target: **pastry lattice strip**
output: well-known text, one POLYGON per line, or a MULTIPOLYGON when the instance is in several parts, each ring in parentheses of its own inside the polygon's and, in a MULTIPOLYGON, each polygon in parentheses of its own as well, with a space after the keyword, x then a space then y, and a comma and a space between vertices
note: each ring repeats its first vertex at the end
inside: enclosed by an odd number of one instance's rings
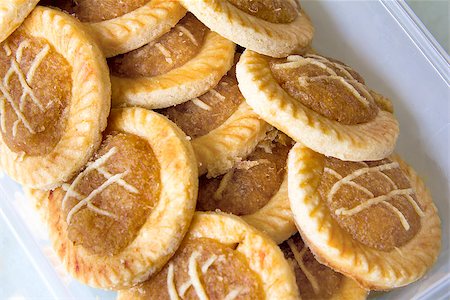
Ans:
POLYGON ((421 209, 411 196, 414 192, 412 188, 404 189, 399 189, 393 180, 382 171, 394 169, 399 167, 398 163, 394 162, 373 167, 369 167, 365 162, 363 168, 359 169, 344 177, 334 170, 330 168, 324 168, 325 172, 330 174, 337 178, 338 180, 332 187, 327 197, 327 201, 331 202, 336 192, 345 184, 349 185, 367 194, 371 198, 351 209, 343 208, 339 208, 334 212, 338 215, 342 215, 351 216, 371 207, 372 206, 380 203, 386 206, 394 212, 399 218, 405 230, 409 230, 410 226, 403 213, 390 203, 387 202, 397 195, 403 195, 413 207, 419 216, 425 215, 421 209), (393 188, 394 189, 384 195, 376 197, 368 189, 353 181, 355 179, 370 172, 376 172, 381 175, 389 181, 393 188))
POLYGON ((64 209, 69 198, 73 197, 80 201, 69 211, 66 220, 67 224, 69 224, 74 214, 80 210, 84 206, 98 214, 113 218, 118 218, 115 215, 105 210, 99 208, 92 204, 92 200, 99 194, 108 187, 113 184, 117 184, 119 185, 129 192, 134 194, 138 193, 138 190, 123 179, 128 173, 128 171, 116 174, 113 175, 101 167, 117 152, 117 148, 113 147, 105 154, 87 166, 75 179, 70 186, 66 185, 62 187, 67 191, 62 201, 62 208, 64 209), (89 173, 95 170, 107 180, 95 189, 87 196, 83 196, 74 190, 81 179, 89 173))
MULTIPOLYGON (((17 127, 21 121, 28 131, 33 134, 36 133, 29 122, 23 114, 24 105, 27 98, 30 98, 37 107, 43 112, 44 108, 35 95, 30 85, 32 82, 36 73, 37 68, 41 65, 44 59, 48 54, 50 50, 49 45, 45 45, 34 58, 27 73, 26 73, 21 69, 20 64, 22 60, 24 50, 30 46, 30 42, 27 40, 23 40, 18 46, 15 57, 12 55, 12 51, 7 43, 4 44, 3 48, 7 56, 12 56, 11 60, 10 67, 7 71, 0 85, 0 90, 4 96, 0 96, 1 106, 1 114, 5 117, 5 99, 11 106, 18 119, 14 122, 12 130, 13 137, 15 137, 17 132, 17 127), (9 83, 13 75, 16 75, 22 88, 22 93, 19 100, 19 105, 16 104, 9 90, 9 83)), ((2 131, 6 132, 6 125, 3 117, 1 123, 2 131)))

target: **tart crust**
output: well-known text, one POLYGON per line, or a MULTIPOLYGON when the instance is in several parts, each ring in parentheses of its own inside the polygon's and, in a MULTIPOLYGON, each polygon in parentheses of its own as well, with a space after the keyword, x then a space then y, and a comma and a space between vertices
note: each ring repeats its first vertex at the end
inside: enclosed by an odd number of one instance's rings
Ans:
POLYGON ((227 40, 214 32, 208 32, 201 50, 195 57, 180 67, 174 69, 165 74, 152 77, 124 78, 115 76, 111 76, 112 88, 112 103, 113 107, 137 106, 153 109, 163 108, 179 104, 202 95, 215 86, 233 65, 235 47, 234 43, 227 40))
POLYGON ((152 274, 160 270, 175 252, 187 231, 195 209, 198 185, 198 177, 195 157, 192 148, 183 132, 171 122, 157 113, 140 108, 112 109, 108 130, 130 133, 142 137, 150 144, 161 167, 160 198, 134 240, 118 254, 109 256, 104 256, 92 254, 82 247, 76 245, 68 238, 67 225, 61 209, 61 201, 49 201, 49 219, 50 237, 55 251, 70 274, 79 280, 91 286, 107 289, 119 289, 132 286, 143 281, 152 274))
POLYGON ((424 212, 424 216, 420 219, 421 227, 415 236, 404 245, 389 251, 381 251, 367 246, 353 239, 350 234, 338 225, 324 202, 319 196, 317 190, 323 172, 324 156, 314 152, 298 142, 290 153, 288 161, 288 187, 291 206, 296 224, 303 238, 321 263, 327 265, 353 279, 367 289, 380 290, 386 290, 403 286, 419 279, 432 265, 436 260, 440 250, 441 240, 440 220, 430 195, 423 182, 411 167, 404 162, 396 155, 391 158, 398 163, 401 169, 408 178, 420 204, 424 212))
MULTIPOLYGON (((362 300, 367 298, 368 291, 360 287, 357 282, 341 274, 338 275, 341 276, 341 280, 336 290, 328 297, 322 297, 316 294, 314 297, 306 297, 305 292, 306 288, 302 288, 297 281, 302 299, 346 300, 362 300)), ((323 277, 316 277, 319 276, 326 276, 327 272, 321 273, 314 273, 308 268, 307 263, 311 261, 309 248, 305 243, 302 250, 297 248, 292 238, 287 241, 290 251, 293 255, 293 263, 297 265, 315 291, 316 288, 320 294, 320 291, 326 283, 321 281, 325 278, 323 277), (295 254, 293 252, 293 247, 297 250, 295 254)), ((280 249, 284 246, 280 245, 280 249)))
POLYGON ((392 113, 382 110, 384 106, 388 108, 387 99, 379 97, 374 97, 376 102, 380 104, 381 108, 375 118, 371 121, 354 125, 346 125, 325 117, 307 107, 289 95, 277 82, 271 72, 267 58, 252 51, 246 50, 242 56, 237 66, 237 75, 239 87, 247 102, 262 118, 288 135, 295 140, 304 144, 315 151, 326 155, 349 161, 378 160, 391 154, 395 146, 399 131, 398 123, 392 113))
POLYGON ((211 0, 181 0, 180 2, 200 20, 211 29, 228 39, 246 48, 250 49, 259 53, 274 57, 283 57, 295 52, 303 52, 310 44, 314 33, 314 29, 309 18, 303 10, 300 10, 298 15, 293 22, 285 24, 280 24, 272 23, 246 13, 227 1, 211 0))
POLYGON ((286 175, 278 191, 269 201, 266 205, 254 213, 249 215, 243 215, 242 218, 249 224, 268 235, 273 240, 278 244, 279 244, 286 240, 297 231, 290 206, 288 195, 288 180, 286 175))
POLYGON ((367 298, 368 292, 368 291, 359 286, 359 284, 353 280, 349 278, 344 276, 343 280, 342 281, 340 289, 333 294, 333 296, 328 300, 363 300, 367 298))
POLYGON ((46 189, 51 189, 70 179, 88 160, 101 143, 101 132, 105 129, 110 108, 110 92, 109 71, 105 60, 100 50, 78 21, 68 15, 53 9, 41 7, 36 7, 22 25, 26 33, 33 37, 46 39, 69 63, 72 68, 72 97, 70 101, 66 127, 61 139, 55 147, 49 154, 42 156, 27 156, 11 151, 1 138, 1 164, 8 175, 20 183, 31 188, 46 189))
MULTIPOLYGON (((294 275, 282 252, 271 239, 248 225, 238 217, 230 214, 201 212, 196 212, 191 224, 191 226, 186 238, 207 238, 215 240, 226 245, 237 245, 235 250, 244 255, 248 262, 249 268, 259 275, 260 280, 267 299, 298 299, 299 297, 294 275)), ((135 294, 131 291, 120 291, 117 299, 131 299, 135 294)))
POLYGON ((155 0, 150 0, 148 3, 137 9, 119 17, 109 20, 98 22, 85 23, 86 26, 96 39, 106 57, 111 57, 131 51, 144 45, 159 37, 168 31, 185 15, 186 11, 177 1, 155 0))
POLYGON ((25 19, 29 14, 35 7, 40 0, 2 0, 0 3, 0 43, 6 39, 25 19))
POLYGON ((221 125, 205 135, 192 140, 192 144, 198 162, 199 170, 199 175, 207 173, 208 178, 217 176, 225 173, 244 157, 251 153, 259 142, 264 138, 266 133, 271 127, 255 113, 247 103, 243 102, 233 114, 221 125))

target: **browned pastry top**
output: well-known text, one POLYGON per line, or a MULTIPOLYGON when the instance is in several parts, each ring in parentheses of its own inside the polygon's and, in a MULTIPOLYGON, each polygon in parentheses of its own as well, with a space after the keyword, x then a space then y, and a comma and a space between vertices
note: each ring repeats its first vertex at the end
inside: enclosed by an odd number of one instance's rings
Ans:
POLYGON ((186 239, 182 244, 176 253, 162 271, 136 287, 131 289, 138 299, 169 299, 169 291, 172 285, 172 292, 176 292, 181 299, 198 299, 199 288, 197 284, 201 287, 210 299, 224 299, 231 293, 236 295, 238 299, 260 299, 264 298, 264 294, 260 280, 257 274, 249 268, 247 260, 244 255, 234 249, 235 245, 225 245, 212 239, 204 238, 186 239))
POLYGON ((247 13, 264 20, 273 23, 289 23, 294 21, 298 15, 297 7, 293 1, 285 0, 226 0, 241 10, 247 13))
POLYGON ((148 142, 142 138, 131 134, 114 132, 106 137, 95 156, 83 172, 78 175, 70 185, 63 186, 64 191, 60 189, 53 195, 62 202, 63 214, 68 225, 68 235, 69 239, 96 254, 103 255, 113 255, 118 253, 132 242, 147 219, 153 208, 157 205, 161 188, 160 181, 160 166, 148 142))
POLYGON ((3 140, 12 151, 33 156, 37 156, 49 154, 59 142, 64 132, 72 91, 72 68, 62 55, 57 52, 45 39, 28 36, 24 31, 18 30, 0 45, 0 91, 1 125, 3 140))
MULTIPOLYGON (((217 209, 238 215, 245 215, 252 214, 266 205, 279 189, 284 178, 286 170, 286 161, 288 153, 292 145, 291 140, 283 134, 279 134, 276 138, 270 138, 261 142, 252 154, 250 154, 245 161, 240 162, 237 166, 226 174, 218 177, 209 179, 204 176, 200 178, 197 209, 204 211, 213 211, 217 209)), ((272 132, 277 134, 277 130, 272 132)))
POLYGON ((207 93, 195 99, 160 111, 176 124, 190 137, 195 138, 202 136, 208 133, 221 125, 235 112, 239 105, 245 101, 238 87, 235 72, 235 68, 232 68, 220 81, 218 85, 207 93))
POLYGON ((269 58, 269 62, 270 68, 275 79, 286 92, 295 99, 314 111, 330 119, 337 121, 341 123, 350 125, 369 122, 375 118, 379 110, 368 88, 364 85, 364 81, 361 76, 352 69, 340 62, 335 60, 316 55, 310 54, 303 56, 295 55, 280 59, 269 58))
POLYGON ((420 217, 423 213, 408 179, 400 169, 398 163, 388 159, 370 162, 347 162, 332 158, 326 158, 324 173, 318 189, 320 195, 327 204, 334 219, 356 240, 367 246, 380 250, 389 251, 405 244, 414 237, 421 227, 420 217))
POLYGON ((295 274, 297 283, 302 299, 330 299, 342 285, 343 275, 334 271, 330 268, 319 263, 301 238, 300 234, 297 233, 289 239, 281 244, 280 247, 286 258, 293 267, 295 274))
POLYGON ((60 8, 77 17, 81 22, 99 22, 116 18, 135 10, 149 2, 149 0, 100 0, 48 0, 49 4, 60 8))
POLYGON ((157 76, 168 72, 183 65, 197 55, 200 51, 204 41, 208 29, 189 12, 175 27, 158 39, 140 48, 119 56, 109 59, 109 65, 113 75, 121 77, 146 77, 157 76))

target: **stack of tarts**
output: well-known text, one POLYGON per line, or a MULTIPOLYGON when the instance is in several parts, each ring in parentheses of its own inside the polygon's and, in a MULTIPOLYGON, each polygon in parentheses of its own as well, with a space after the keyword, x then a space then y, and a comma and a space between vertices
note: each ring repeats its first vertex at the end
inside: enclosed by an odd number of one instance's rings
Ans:
POLYGON ((69 273, 89 286, 118 291, 118 299, 364 299, 370 290, 390 290, 418 280, 434 264, 440 249, 440 219, 423 181, 394 151, 399 130, 390 101, 367 86, 360 74, 340 61, 319 55, 310 48, 314 26, 295 0, 183 0, 179 1, 141 0, 128 1, 58 0, 39 1, 7 0, 0 3, 0 51, 1 166, 6 173, 22 185, 42 217, 57 255, 69 273))

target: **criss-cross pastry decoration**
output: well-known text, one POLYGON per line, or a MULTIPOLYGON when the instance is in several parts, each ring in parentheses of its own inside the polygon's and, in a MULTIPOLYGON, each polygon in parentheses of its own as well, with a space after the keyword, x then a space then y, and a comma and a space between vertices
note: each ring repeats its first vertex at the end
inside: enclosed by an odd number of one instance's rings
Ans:
POLYGON ((318 294, 320 290, 318 281, 317 280, 315 276, 308 270, 303 261, 303 258, 308 248, 305 244, 301 250, 299 252, 293 241, 291 237, 287 242, 290 249, 294 256, 294 258, 303 273, 304 274, 311 285, 315 294, 318 294))
POLYGON ((390 203, 388 201, 392 199, 395 195, 400 195, 404 196, 414 209, 419 216, 423 217, 424 213, 417 203, 414 200, 411 196, 414 192, 412 188, 400 189, 390 177, 386 175, 383 171, 399 168, 399 164, 395 162, 388 163, 373 167, 369 167, 365 162, 360 162, 363 166, 363 168, 359 169, 344 177, 331 168, 327 168, 323 169, 326 173, 330 174, 338 179, 338 181, 334 183, 327 197, 327 201, 331 202, 337 191, 344 185, 349 185, 361 191, 369 196, 371 198, 352 208, 339 208, 334 212, 338 215, 352 216, 377 204, 383 204, 394 212, 399 218, 401 223, 405 230, 409 230, 410 226, 403 213, 390 203), (385 178, 391 185, 393 189, 386 194, 375 197, 373 193, 366 188, 355 182, 353 180, 363 175, 370 173, 371 172, 375 172, 385 178))
POLYGON ((19 123, 22 123, 27 130, 32 134, 36 133, 29 122, 23 114, 23 110, 27 99, 29 99, 44 113, 44 108, 33 92, 31 85, 37 70, 50 50, 49 45, 45 45, 34 58, 30 65, 28 72, 26 74, 21 68, 20 64, 22 61, 23 51, 31 46, 29 40, 23 40, 19 45, 14 56, 13 57, 11 49, 7 43, 4 44, 3 49, 8 57, 10 57, 10 67, 1 81, 0 79, 0 106, 2 118, 1 123, 2 132, 6 132, 5 109, 6 101, 11 105, 17 118, 12 127, 12 134, 14 138, 16 136, 19 123), (11 80, 14 75, 16 75, 21 86, 22 92, 18 104, 14 102, 9 85, 11 80))
MULTIPOLYGON (((200 279, 200 275, 198 271, 198 263, 197 259, 201 256, 200 252, 194 251, 189 258, 188 265, 188 271, 189 279, 184 283, 180 287, 177 291, 174 279, 174 267, 172 261, 168 267, 167 284, 170 300, 179 300, 183 298, 188 289, 192 286, 200 300, 207 300, 209 299, 203 286, 200 279)), ((219 261, 224 259, 224 256, 219 256, 213 255, 200 267, 201 274, 206 275, 209 268, 214 262, 219 261)), ((239 287, 234 289, 233 289, 225 296, 224 300, 232 300, 236 298, 240 293, 244 291, 245 288, 239 287)))
POLYGON ((352 70, 350 67, 334 62, 320 56, 312 54, 308 54, 303 57, 299 55, 291 55, 287 57, 287 62, 275 65, 273 67, 280 69, 295 69, 309 64, 314 65, 326 71, 329 75, 312 76, 314 77, 306 76, 300 76, 298 81, 301 86, 307 86, 310 82, 332 80, 339 82, 359 101, 365 106, 368 107, 371 100, 373 103, 374 99, 369 90, 366 86, 355 79, 349 71, 352 70), (331 68, 327 65, 331 65, 339 70, 344 76, 339 75, 331 68))
MULTIPOLYGON (((165 61, 169 64, 173 64, 173 60, 172 55, 169 49, 168 49, 160 43, 155 43, 154 45, 164 57, 165 61)), ((185 27, 181 25, 177 25, 175 28, 179 30, 179 34, 180 36, 184 35, 196 46, 198 46, 198 42, 195 38, 193 34, 185 27)))
MULTIPOLYGON (((192 103, 204 110, 206 110, 208 111, 212 109, 212 107, 204 102, 198 98, 195 98, 191 100, 192 103)), ((216 90, 215 89, 211 89, 207 94, 209 94, 213 97, 214 97, 220 101, 222 101, 226 99, 226 97, 221 94, 216 90)))
POLYGON ((182 25, 177 25, 176 28, 177 29, 180 31, 180 35, 186 35, 191 41, 195 46, 199 46, 198 42, 195 37, 187 28, 182 25))
POLYGON ((71 185, 65 184, 61 187, 66 191, 66 193, 62 201, 62 209, 64 210, 67 204, 67 200, 72 197, 80 201, 69 211, 66 220, 67 224, 70 224, 73 215, 78 212, 81 208, 85 206, 89 209, 100 215, 106 216, 117 220, 117 216, 105 210, 96 207, 92 202, 93 199, 108 187, 113 184, 117 184, 129 192, 135 194, 139 192, 136 188, 128 183, 123 178, 130 172, 128 171, 112 175, 102 166, 118 151, 114 146, 105 154, 93 162, 89 163, 85 169, 74 180, 71 185), (82 195, 75 190, 75 188, 83 177, 95 170, 103 176, 105 177, 106 181, 87 195, 87 196, 82 195))

